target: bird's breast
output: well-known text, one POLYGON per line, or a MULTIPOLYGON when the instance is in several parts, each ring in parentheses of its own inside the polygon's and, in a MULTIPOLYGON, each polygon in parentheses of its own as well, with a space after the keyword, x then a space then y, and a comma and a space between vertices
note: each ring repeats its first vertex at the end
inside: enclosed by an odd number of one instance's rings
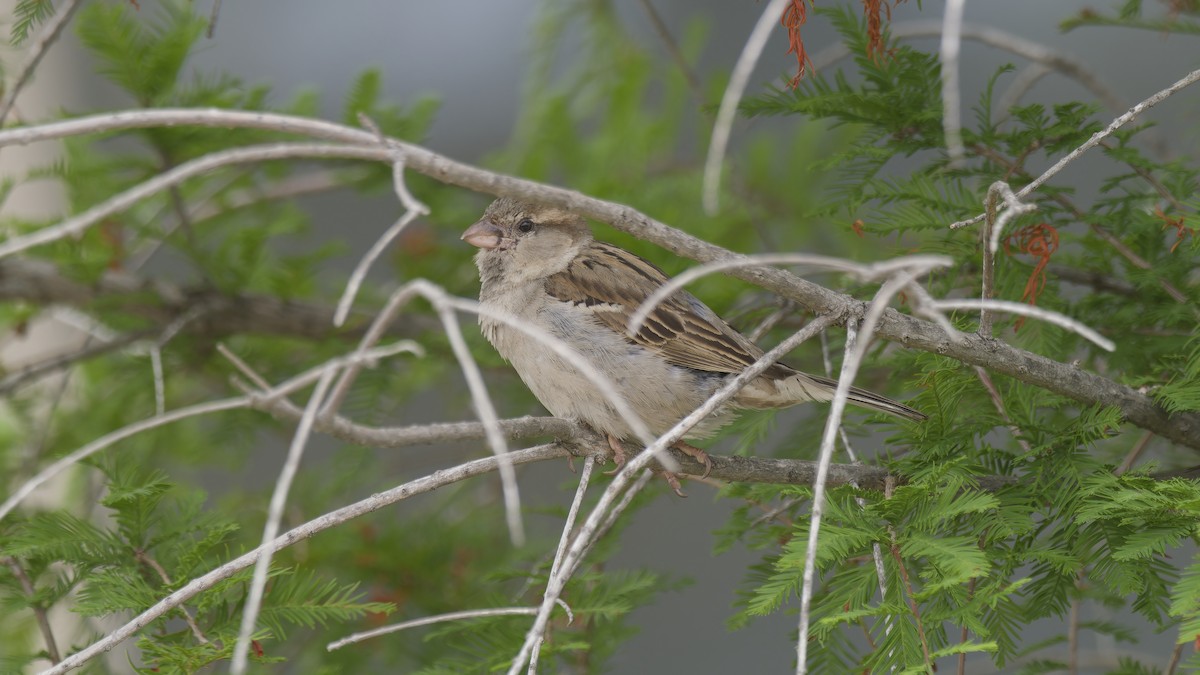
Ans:
POLYGON ((599 431, 623 438, 633 437, 629 421, 621 416, 616 405, 591 376, 601 376, 655 434, 663 433, 697 406, 723 382, 723 378, 672 365, 655 352, 627 340, 597 320, 588 308, 554 300, 543 294, 505 294, 503 300, 485 301, 518 318, 528 326, 552 335, 560 346, 570 350, 570 358, 510 325, 484 317, 481 323, 485 336, 514 368, 531 391, 553 415, 584 421, 599 431), (591 368, 579 367, 585 361, 591 368))

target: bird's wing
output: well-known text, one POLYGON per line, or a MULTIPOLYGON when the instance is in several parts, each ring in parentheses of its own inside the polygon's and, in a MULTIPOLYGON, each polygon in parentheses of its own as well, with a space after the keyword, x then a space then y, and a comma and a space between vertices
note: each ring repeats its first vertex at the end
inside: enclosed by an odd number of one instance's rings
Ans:
POLYGON ((684 291, 677 292, 653 309, 638 332, 632 336, 627 332, 628 320, 645 299, 668 280, 662 271, 644 259, 617 247, 600 242, 592 242, 568 266, 565 270, 546 279, 545 289, 553 298, 590 310, 600 322, 632 343, 657 352, 674 365, 710 372, 729 373, 741 372, 763 354, 762 350, 728 325, 703 303, 684 291))

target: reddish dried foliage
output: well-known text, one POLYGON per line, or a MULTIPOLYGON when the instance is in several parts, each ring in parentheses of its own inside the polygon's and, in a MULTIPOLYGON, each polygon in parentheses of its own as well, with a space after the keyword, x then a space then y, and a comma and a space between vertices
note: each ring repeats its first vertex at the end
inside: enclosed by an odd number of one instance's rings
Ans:
MULTIPOLYGON (((1058 246, 1058 234, 1055 228, 1044 222, 1019 229, 1007 237, 1004 244, 1006 254, 1012 255, 1014 251, 1029 254, 1038 260, 1026 284, 1022 299, 1035 307, 1038 297, 1044 288, 1046 279, 1045 269, 1058 246)), ((1014 332, 1024 324, 1024 316, 1014 324, 1014 332)))
MULTIPOLYGON (((799 31, 806 22, 808 6, 804 0, 792 0, 784 11, 781 22, 788 32, 789 54, 795 54, 797 59, 797 72, 789 81, 790 88, 796 88, 811 64, 799 31)), ((867 26, 868 37, 867 56, 877 62, 885 53, 883 37, 884 15, 890 23, 892 7, 905 0, 862 0, 867 26)))
POLYGON ((1190 235, 1194 237, 1197 233, 1197 228, 1186 227, 1184 216, 1171 217, 1165 214, 1161 208, 1155 208, 1155 215, 1164 222, 1163 229, 1174 228, 1176 231, 1176 240, 1169 250, 1173 254, 1179 246, 1184 240, 1186 236, 1190 235))
POLYGON ((883 51, 883 43, 882 30, 883 22, 882 15, 885 11, 889 22, 891 18, 891 6, 882 0, 863 0, 864 12, 867 23, 868 40, 867 55, 873 62, 877 62, 883 51))
POLYGON ((804 76, 810 61, 801 37, 800 28, 807 20, 807 6, 804 0, 792 0, 785 9, 780 23, 786 28, 788 35, 789 48, 787 54, 795 53, 798 65, 796 75, 789 81, 790 87, 795 88, 804 76))

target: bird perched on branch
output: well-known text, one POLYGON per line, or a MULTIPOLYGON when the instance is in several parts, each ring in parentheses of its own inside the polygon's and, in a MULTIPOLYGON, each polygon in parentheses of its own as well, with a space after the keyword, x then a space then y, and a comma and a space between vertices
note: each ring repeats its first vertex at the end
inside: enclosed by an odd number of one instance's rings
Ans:
MULTIPOLYGON (((661 435, 699 406, 720 387, 762 356, 764 352, 692 295, 680 290, 656 306, 636 334, 627 333, 629 318, 667 279, 663 272, 635 254, 594 239, 585 220, 564 210, 501 197, 461 236, 464 241, 480 249, 475 258, 481 277, 480 303, 512 316, 560 338, 610 380, 653 434, 661 435)), ((511 365, 542 404, 555 416, 577 420, 606 435, 618 466, 625 462, 621 440, 635 437, 629 423, 578 369, 534 339, 499 320, 481 314, 479 323, 486 338, 511 365)), ((729 404, 695 426, 686 437, 693 440, 708 437, 730 421, 738 408, 780 408, 805 402, 832 400, 837 381, 800 372, 777 362, 736 394, 729 404)), ((849 402, 919 422, 927 417, 918 410, 862 389, 850 388, 849 402)), ((675 447, 699 460, 709 472, 712 463, 704 452, 681 440, 675 447)))

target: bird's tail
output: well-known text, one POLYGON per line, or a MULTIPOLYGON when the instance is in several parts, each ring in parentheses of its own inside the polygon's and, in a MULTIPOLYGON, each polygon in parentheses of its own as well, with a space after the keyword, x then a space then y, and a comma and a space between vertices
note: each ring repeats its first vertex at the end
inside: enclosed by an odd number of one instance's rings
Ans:
MULTIPOLYGON (((796 403, 809 400, 824 401, 831 401, 838 384, 836 380, 820 376, 797 372, 786 379, 776 381, 776 386, 792 397, 796 403)), ((900 417, 920 422, 926 420, 927 416, 914 408, 866 390, 852 386, 849 391, 848 401, 859 406, 891 414, 900 417)))

